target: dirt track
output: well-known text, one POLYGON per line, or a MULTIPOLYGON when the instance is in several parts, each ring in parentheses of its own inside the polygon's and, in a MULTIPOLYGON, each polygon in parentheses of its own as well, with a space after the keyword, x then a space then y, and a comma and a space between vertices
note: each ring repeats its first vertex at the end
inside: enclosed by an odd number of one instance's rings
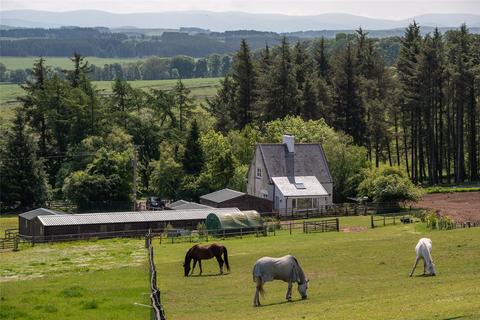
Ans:
POLYGON ((417 204, 415 206, 420 208, 431 209, 439 213, 450 217, 458 222, 480 222, 480 192, 464 192, 460 193, 449 193, 429 194, 425 195, 421 201, 417 204))

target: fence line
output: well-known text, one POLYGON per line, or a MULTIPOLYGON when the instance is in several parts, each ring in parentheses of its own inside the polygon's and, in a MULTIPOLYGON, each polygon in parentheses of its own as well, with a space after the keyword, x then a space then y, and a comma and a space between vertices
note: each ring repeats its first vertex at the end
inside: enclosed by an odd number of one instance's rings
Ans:
POLYGON ((271 212, 261 213, 262 216, 269 216, 277 218, 280 220, 288 220, 303 219, 329 217, 352 216, 375 214, 393 212, 397 212, 401 210, 401 208, 398 203, 387 202, 383 203, 365 203, 361 204, 357 203, 343 203, 320 206, 318 208, 298 209, 299 208, 282 209, 271 212))
POLYGON ((157 285, 157 274, 155 265, 154 260, 154 256, 153 247, 151 242, 152 234, 150 229, 145 236, 146 244, 149 254, 150 283, 151 294, 150 295, 151 304, 152 308, 151 317, 154 320, 166 320, 165 314, 160 298, 160 290, 157 285))
POLYGON ((303 224, 303 232, 305 233, 320 232, 339 231, 339 220, 340 219, 337 218, 333 219, 328 219, 317 221, 304 221, 303 224))
POLYGON ((371 215, 371 227, 372 229, 379 226, 380 225, 376 225, 376 222, 380 222, 382 226, 386 226, 388 224, 394 224, 394 225, 398 222, 408 223, 412 222, 410 218, 408 213, 397 213, 395 214, 386 214, 375 216, 376 215, 371 215), (404 220, 407 219, 409 220, 404 220))

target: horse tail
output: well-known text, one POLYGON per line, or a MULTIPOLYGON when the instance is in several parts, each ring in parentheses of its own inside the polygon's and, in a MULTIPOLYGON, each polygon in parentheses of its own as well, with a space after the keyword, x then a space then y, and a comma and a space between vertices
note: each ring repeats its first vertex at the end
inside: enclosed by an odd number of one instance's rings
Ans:
POLYGON ((224 245, 223 250, 223 252, 225 264, 228 271, 230 271, 230 269, 228 259, 228 255, 226 247, 224 245))

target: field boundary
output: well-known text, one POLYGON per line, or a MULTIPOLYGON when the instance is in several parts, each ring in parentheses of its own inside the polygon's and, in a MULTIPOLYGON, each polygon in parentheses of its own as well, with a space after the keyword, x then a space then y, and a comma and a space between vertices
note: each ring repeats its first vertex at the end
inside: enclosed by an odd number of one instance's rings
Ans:
POLYGON ((151 230, 149 230, 145 237, 146 245, 147 250, 148 248, 149 256, 149 260, 150 282, 150 291, 151 289, 150 297, 152 310, 151 313, 151 319, 156 320, 166 320, 165 313, 163 307, 161 303, 160 294, 160 290, 157 285, 157 274, 156 267, 154 261, 154 253, 152 244, 151 240, 152 236, 151 230))

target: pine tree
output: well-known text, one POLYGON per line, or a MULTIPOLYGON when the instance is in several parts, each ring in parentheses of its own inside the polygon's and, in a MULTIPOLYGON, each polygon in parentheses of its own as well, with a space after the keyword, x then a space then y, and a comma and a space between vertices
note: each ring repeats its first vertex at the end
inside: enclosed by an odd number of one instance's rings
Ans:
POLYGON ((238 86, 235 81, 233 81, 232 77, 227 75, 220 83, 220 87, 216 94, 213 98, 207 98, 207 104, 206 108, 209 113, 213 115, 216 120, 215 126, 215 130, 225 133, 229 131, 235 127, 233 120, 234 114, 236 111, 236 102, 238 86))
POLYGON ((264 116, 265 120, 272 120, 295 114, 299 109, 299 100, 296 80, 292 60, 290 47, 286 38, 284 37, 273 62, 270 74, 270 82, 267 84, 261 84, 268 86, 266 89, 266 96, 262 97, 262 100, 265 101, 264 106, 264 116))
POLYGON ((26 113, 27 120, 31 127, 35 129, 37 133, 40 137, 39 142, 39 154, 44 157, 47 153, 47 146, 49 138, 48 135, 48 128, 46 116, 49 106, 44 99, 44 94, 45 84, 47 80, 47 74, 49 70, 45 65, 45 60, 41 58, 34 63, 32 71, 32 76, 21 87, 26 92, 25 96, 20 98, 20 100, 26 113))
POLYGON ((316 120, 320 118, 321 114, 319 107, 317 103, 316 96, 313 86, 311 78, 307 78, 302 92, 301 99, 301 104, 300 109, 302 118, 305 120, 316 120))
POLYGON ((84 61, 85 57, 80 54, 75 52, 71 60, 74 64, 74 70, 65 70, 66 78, 74 88, 82 86, 86 80, 87 74, 91 72, 91 69, 89 65, 88 61, 84 61))
POLYGON ((407 148, 408 144, 407 139, 409 133, 410 137, 410 154, 411 158, 410 162, 411 166, 410 171, 410 175, 414 182, 419 181, 419 147, 418 138, 421 127, 418 126, 421 121, 421 114, 419 105, 420 97, 419 89, 421 85, 418 75, 418 58, 420 54, 421 46, 420 28, 415 22, 406 29, 404 37, 401 40, 401 47, 397 63, 398 76, 401 83, 403 101, 402 102, 402 122, 404 134, 404 144, 405 148, 404 153, 406 158, 407 172, 408 170, 408 152, 407 148), (410 133, 407 132, 410 127, 410 133))
POLYGON ((328 59, 326 54, 325 41, 324 37, 322 37, 319 42, 315 45, 313 54, 316 65, 317 72, 320 76, 328 81, 329 77, 328 77, 330 70, 328 59))
POLYGON ((233 119, 235 123, 236 128, 241 129, 251 122, 252 122, 254 114, 256 113, 254 109, 256 99, 257 77, 254 67, 249 47, 245 39, 242 39, 240 46, 240 50, 236 53, 233 68, 233 80, 238 84, 237 100, 236 98, 237 106, 237 111, 234 115, 233 119))
POLYGON ((306 51, 305 44, 299 41, 297 41, 293 51, 293 58, 295 78, 297 83, 297 89, 302 92, 307 77, 309 76, 311 72, 310 67, 309 58, 306 51))
POLYGON ((358 82, 352 46, 350 42, 348 42, 345 50, 335 57, 334 64, 335 73, 332 79, 334 89, 335 109, 336 118, 334 121, 334 127, 352 136, 355 143, 359 145, 363 145, 366 125, 365 122, 365 112, 358 91, 358 82))
POLYGON ((186 121, 191 118, 193 114, 193 110, 195 106, 193 100, 190 96, 190 89, 186 88, 181 79, 179 79, 174 89, 174 93, 176 105, 178 109, 179 115, 178 117, 179 121, 179 128, 182 132, 184 130, 186 121))
POLYGON ((200 135, 198 125, 195 119, 192 124, 191 129, 187 138, 183 160, 183 169, 187 174, 196 175, 200 173, 203 167, 204 161, 203 151, 200 144, 199 139, 200 135))
POLYGON ((31 208, 40 206, 44 204, 47 198, 47 187, 46 178, 42 163, 36 156, 37 147, 27 127, 24 112, 19 109, 16 113, 12 128, 8 131, 5 142, 5 146, 1 148, 0 175, 1 202, 5 203, 8 206, 15 206, 19 203, 20 207, 27 208, 31 208))

